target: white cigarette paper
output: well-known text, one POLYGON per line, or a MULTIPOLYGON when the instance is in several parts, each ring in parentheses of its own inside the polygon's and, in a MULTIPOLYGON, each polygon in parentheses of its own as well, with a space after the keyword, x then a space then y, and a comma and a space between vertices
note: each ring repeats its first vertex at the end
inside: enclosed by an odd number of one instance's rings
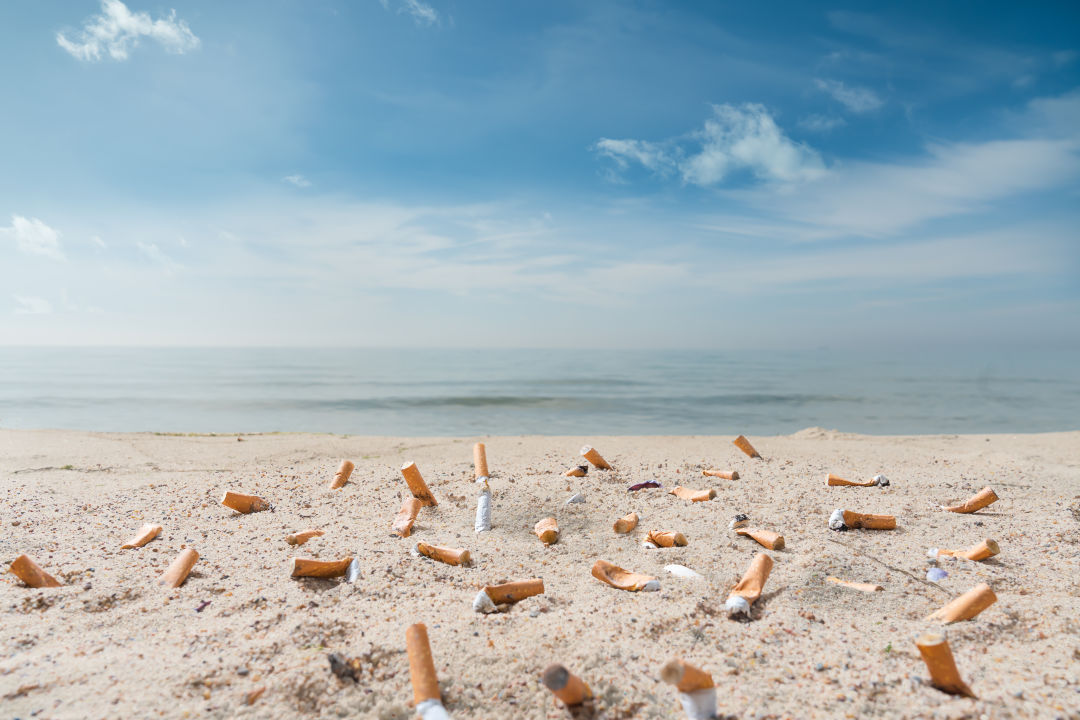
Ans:
POLYGON ((484 487, 477 499, 477 506, 474 527, 476 533, 491 531, 491 494, 490 489, 485 482, 484 487))
POLYGON ((430 699, 417 704, 415 708, 416 713, 424 720, 450 720, 450 717, 439 699, 430 699))
POLYGON ((716 687, 697 690, 687 693, 680 693, 680 700, 688 720, 710 720, 716 717, 717 700, 716 695, 716 687))

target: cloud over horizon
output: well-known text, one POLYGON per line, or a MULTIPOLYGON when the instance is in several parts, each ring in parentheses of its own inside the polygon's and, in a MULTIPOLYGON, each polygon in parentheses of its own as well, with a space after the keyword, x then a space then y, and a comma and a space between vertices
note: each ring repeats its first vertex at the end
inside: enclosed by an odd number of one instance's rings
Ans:
POLYGON ((199 47, 200 42, 185 21, 178 19, 174 9, 166 16, 154 21, 147 12, 133 12, 120 0, 101 0, 101 13, 88 19, 82 29, 69 38, 65 31, 56 34, 57 44, 75 58, 83 62, 98 61, 106 54, 114 60, 123 61, 128 59, 131 51, 138 46, 141 38, 148 38, 160 44, 168 53, 181 54, 199 47))

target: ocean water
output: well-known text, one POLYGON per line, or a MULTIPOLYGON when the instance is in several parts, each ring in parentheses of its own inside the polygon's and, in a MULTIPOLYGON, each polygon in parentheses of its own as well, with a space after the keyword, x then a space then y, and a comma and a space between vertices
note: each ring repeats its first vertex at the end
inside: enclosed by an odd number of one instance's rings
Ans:
POLYGON ((472 350, 141 348, 0 348, 0 427, 210 433, 297 431, 379 435, 666 434, 787 434, 811 426, 875 434, 1036 432, 1080 429, 1080 354, 1075 352, 999 354, 858 354, 831 352, 747 352, 574 350, 472 350))

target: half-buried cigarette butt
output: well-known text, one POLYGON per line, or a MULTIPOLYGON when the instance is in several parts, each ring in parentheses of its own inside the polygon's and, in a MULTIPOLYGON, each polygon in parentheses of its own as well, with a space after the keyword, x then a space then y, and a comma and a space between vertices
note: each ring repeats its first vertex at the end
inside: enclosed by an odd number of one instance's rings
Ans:
POLYGON ((695 502, 701 502, 711 500, 717 495, 715 489, 701 490, 694 490, 680 486, 676 486, 669 491, 669 493, 681 499, 688 500, 695 502))
POLYGON ((997 600, 996 596, 988 584, 982 583, 957 597, 947 604, 927 617, 927 621, 938 621, 946 624, 970 619, 975 617, 997 600))
POLYGON ((870 583, 864 583, 848 581, 833 577, 827 577, 826 581, 841 586, 863 592, 870 593, 883 590, 882 586, 870 583))
POLYGON ((740 476, 737 471, 724 471, 709 469, 702 470, 702 475, 708 477, 712 477, 729 480, 738 480, 740 476))
POLYGON ((185 581, 199 557, 198 552, 191 548, 187 548, 180 553, 168 567, 158 581, 158 585, 168 588, 176 588, 182 585, 185 581))
POLYGON ((162 526, 153 524, 144 524, 134 536, 130 538, 121 545, 121 549, 132 549, 144 546, 156 537, 162 532, 162 526))
POLYGON ((485 479, 482 489, 477 498, 477 505, 474 524, 474 531, 477 533, 491 531, 491 507, 492 495, 488 484, 485 479))
POLYGON ((555 543, 559 537, 559 532, 556 519, 552 516, 538 521, 534 527, 534 532, 545 545, 550 545, 555 543))
POLYGON ((660 671, 661 679, 674 686, 680 694, 680 698, 688 720, 708 720, 716 717, 716 695, 715 684, 711 675, 703 670, 680 659, 673 659, 664 665, 660 671))
POLYGON ((348 481, 355 467, 354 463, 346 459, 342 460, 331 485, 331 489, 338 489, 344 486, 348 481))
POLYGON ((588 470, 588 465, 579 465, 581 466, 576 466, 568 470, 564 473, 564 476, 571 477, 586 477, 588 470))
POLYGON ((221 502, 225 506, 239 513, 247 514, 266 510, 270 508, 270 504, 257 496, 226 491, 223 496, 221 502))
POLYGON ((765 553, 758 553, 754 557, 748 569, 739 582, 734 587, 725 604, 726 609, 731 617, 740 614, 749 616, 751 606, 760 596, 773 566, 773 559, 765 553))
POLYGON ((421 501, 414 497, 410 497, 404 501, 392 525, 392 534, 396 535, 403 538, 410 536, 412 528, 422 505, 421 501))
POLYGON ((631 572, 599 558, 592 568, 591 573, 593 577, 617 589, 629 591, 658 591, 660 587, 658 579, 652 576, 631 572))
POLYGON ((425 720, 448 720, 449 717, 442 705, 441 695, 426 626, 422 623, 417 623, 408 627, 406 631, 406 648, 409 662, 410 676, 414 696, 415 712, 425 720))
POLYGON ((966 501, 958 505, 952 506, 942 506, 942 510, 958 513, 972 513, 984 508, 998 500, 998 496, 990 486, 984 488, 966 501))
POLYGON ((837 509, 831 515, 829 519, 829 527, 834 530, 857 529, 887 530, 896 529, 896 517, 891 515, 857 513, 852 511, 837 509))
POLYGON ((876 480, 872 479, 868 481, 853 481, 844 479, 832 474, 828 474, 827 479, 827 486, 847 486, 868 487, 875 486, 878 484, 876 480))
POLYGON ((947 693, 972 698, 976 697, 971 689, 961 678, 947 640, 943 634, 935 633, 926 633, 919 637, 915 642, 931 676, 931 684, 938 689, 947 693))
POLYGON ((756 528, 739 528, 735 530, 736 534, 752 538, 764 547, 774 550, 780 550, 784 548, 785 544, 783 536, 773 531, 756 528))
POLYGON ((32 588, 61 587, 61 583, 39 566, 27 555, 23 554, 17 557, 9 567, 9 571, 20 579, 23 583, 32 588))
POLYGON ((520 580, 502 584, 486 586, 479 591, 473 602, 473 609, 477 612, 488 613, 495 612, 500 605, 514 604, 526 598, 544 593, 544 584, 541 578, 520 580))
POLYGON ((451 565, 468 565, 471 561, 471 553, 466 549, 456 549, 445 547, 431 545, 420 541, 415 548, 417 553, 426 557, 451 565))
POLYGON ((739 435, 733 442, 740 450, 750 457, 760 459, 760 455, 745 436, 739 435))
POLYGON ((592 464, 599 469, 603 469, 608 470, 612 469, 611 465, 593 448, 590 446, 586 445, 581 448, 581 455, 592 464))
POLYGON ((316 529, 311 529, 309 530, 301 531, 286 536, 285 539, 289 545, 301 545, 305 543, 309 540, 315 537, 319 537, 324 535, 324 531, 316 529))
POLYGON ((348 557, 342 560, 334 561, 325 561, 303 558, 293 558, 292 564, 291 577, 333 578, 345 576, 352 561, 353 557, 348 557))
POLYGON ((631 531, 636 527, 639 521, 638 513, 632 512, 615 521, 613 526, 614 532, 621 534, 629 533, 631 531))
POLYGON ((489 477, 489 474, 486 455, 486 447, 484 443, 478 442, 474 444, 474 476, 476 480, 489 477))
POLYGON ((438 502, 434 498, 414 462, 407 462, 401 468, 401 472, 406 481, 411 492, 415 498, 419 499, 424 506, 437 506, 438 502))
POLYGON ((588 685, 562 665, 558 664, 551 664, 543 672, 541 678, 543 685, 548 689, 565 705, 569 707, 575 707, 592 698, 592 693, 588 685))
POLYGON ((647 541, 658 547, 682 547, 688 544, 686 537, 683 533, 674 531, 665 531, 651 530, 647 536, 647 541))
POLYGON ((966 550, 949 550, 933 548, 929 551, 929 555, 934 558, 943 556, 961 558, 973 561, 981 561, 989 558, 998 555, 1000 551, 998 543, 991 539, 985 539, 976 545, 966 550))

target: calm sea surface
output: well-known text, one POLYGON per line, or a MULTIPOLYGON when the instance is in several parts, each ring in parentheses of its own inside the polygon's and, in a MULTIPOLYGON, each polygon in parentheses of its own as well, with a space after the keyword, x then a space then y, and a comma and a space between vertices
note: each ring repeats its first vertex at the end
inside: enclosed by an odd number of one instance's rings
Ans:
POLYGON ((732 353, 691 351, 609 351, 290 349, 57 349, 0 347, 0 427, 81 429, 103 431, 216 432, 299 431, 386 435, 570 434, 787 434, 811 425, 874 434, 1032 432, 1080 429, 1080 353, 874 356, 823 351, 732 353))

